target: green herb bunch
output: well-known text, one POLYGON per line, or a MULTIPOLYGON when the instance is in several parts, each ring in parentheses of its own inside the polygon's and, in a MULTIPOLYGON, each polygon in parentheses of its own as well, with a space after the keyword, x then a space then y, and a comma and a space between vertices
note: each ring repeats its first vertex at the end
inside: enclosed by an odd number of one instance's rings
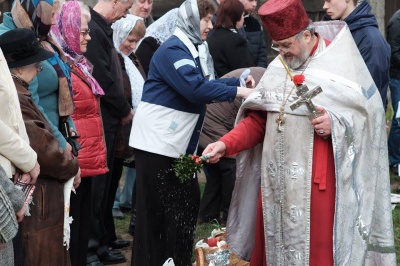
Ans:
POLYGON ((203 167, 203 163, 202 159, 198 156, 189 154, 190 155, 180 155, 180 157, 176 159, 173 165, 173 169, 175 173, 175 174, 179 179, 181 183, 183 183, 191 179, 196 172, 200 172, 201 171, 203 167))

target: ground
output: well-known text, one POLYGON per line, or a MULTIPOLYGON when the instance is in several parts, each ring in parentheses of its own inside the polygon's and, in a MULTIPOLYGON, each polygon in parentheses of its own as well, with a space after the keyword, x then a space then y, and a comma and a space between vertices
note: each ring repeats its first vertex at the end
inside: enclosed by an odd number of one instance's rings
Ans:
MULTIPOLYGON (((400 265, 400 206, 397 206, 393 212, 393 222, 394 226, 395 240, 397 260, 397 265, 400 265)), ((132 241, 133 237, 128 234, 127 232, 129 225, 129 221, 130 219, 128 212, 123 220, 115 219, 115 223, 117 234, 121 239, 132 241)), ((195 243, 201 239, 209 236, 211 232, 214 228, 212 224, 203 224, 196 227, 195 243)), ((396 176, 391 176, 392 191, 395 193, 400 193, 400 177, 396 176)), ((117 264, 117 266, 124 266, 131 265, 131 254, 132 251, 131 246, 121 250, 127 259, 127 263, 117 264)), ((202 172, 199 176, 199 183, 202 192, 206 181, 202 172)), ((193 254, 193 261, 195 261, 195 257, 193 254)))

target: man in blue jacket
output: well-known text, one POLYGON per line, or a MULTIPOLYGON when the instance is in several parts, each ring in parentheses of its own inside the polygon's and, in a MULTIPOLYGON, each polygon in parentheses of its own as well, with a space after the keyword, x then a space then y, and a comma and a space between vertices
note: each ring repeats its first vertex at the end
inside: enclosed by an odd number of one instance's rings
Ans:
POLYGON ((387 39, 389 43, 391 48, 390 79, 390 89, 393 109, 395 114, 393 118, 389 136, 388 149, 389 147, 389 158, 391 169, 396 175, 399 175, 400 155, 400 130, 399 121, 395 118, 398 108, 398 104, 400 100, 400 9, 392 16, 387 26, 387 39))
POLYGON ((323 7, 329 17, 333 20, 342 20, 347 23, 359 50, 379 91, 385 108, 387 104, 387 90, 389 83, 390 46, 379 31, 378 24, 375 15, 371 13, 371 7, 367 0, 358 1, 356 0, 326 0, 323 7))

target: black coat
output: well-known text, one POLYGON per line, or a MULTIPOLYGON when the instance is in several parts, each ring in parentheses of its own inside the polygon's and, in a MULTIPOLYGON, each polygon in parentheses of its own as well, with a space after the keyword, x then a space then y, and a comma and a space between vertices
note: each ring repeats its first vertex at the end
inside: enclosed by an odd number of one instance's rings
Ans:
POLYGON ((387 39, 390 46, 391 46, 390 77, 395 79, 400 80, 400 10, 398 10, 392 17, 389 22, 387 28, 387 39))
POLYGON ((209 46, 210 53, 212 56, 214 63, 214 67, 217 74, 220 77, 230 72, 239 68, 243 68, 250 67, 254 65, 248 44, 246 39, 239 34, 231 31, 231 30, 220 27, 215 30, 212 35, 207 36, 207 42, 209 46))
POLYGON ((142 67, 143 67, 144 73, 147 77, 149 71, 150 61, 154 54, 161 44, 154 38, 151 36, 147 36, 149 37, 144 38, 137 49, 135 53, 142 67))
POLYGON ((245 17, 243 27, 239 31, 240 34, 247 39, 254 64, 254 66, 258 66, 266 68, 268 65, 267 58, 267 54, 266 47, 264 39, 263 30, 260 24, 257 19, 250 15, 245 17))
POLYGON ((112 36, 113 31, 110 24, 105 21, 97 12, 90 8, 91 18, 92 18, 89 24, 92 39, 88 44, 87 51, 85 55, 89 61, 93 64, 93 76, 98 82, 106 94, 101 97, 101 107, 103 122, 105 128, 119 124, 120 119, 128 115, 131 109, 128 101, 126 100, 123 89, 122 72, 121 66, 118 58, 118 54, 113 45, 112 36))

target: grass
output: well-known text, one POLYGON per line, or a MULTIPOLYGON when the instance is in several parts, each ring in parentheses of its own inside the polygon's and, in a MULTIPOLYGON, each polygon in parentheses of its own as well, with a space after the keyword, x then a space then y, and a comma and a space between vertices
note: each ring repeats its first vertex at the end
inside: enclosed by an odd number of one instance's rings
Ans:
POLYGON ((400 265, 400 207, 396 207, 393 212, 393 216, 394 234, 396 250, 397 264, 398 265, 400 265))

